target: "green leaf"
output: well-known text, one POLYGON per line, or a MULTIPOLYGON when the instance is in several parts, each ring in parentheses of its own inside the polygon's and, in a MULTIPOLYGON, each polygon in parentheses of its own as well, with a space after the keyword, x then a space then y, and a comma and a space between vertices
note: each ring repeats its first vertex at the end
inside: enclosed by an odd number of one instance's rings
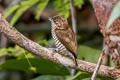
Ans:
POLYGON ((120 17, 120 0, 115 6, 109 18, 106 28, 108 29, 113 22, 119 17, 120 17))
POLYGON ((90 78, 92 76, 89 74, 84 72, 80 72, 80 71, 76 73, 77 74, 71 77, 70 78, 69 76, 67 80, 81 80, 86 78, 90 78))
POLYGON ((26 57, 29 58, 35 58, 35 56, 33 54, 26 51, 25 53, 18 54, 14 55, 18 58, 17 59, 21 60, 19 59, 25 59, 26 57), (25 55, 26 55, 26 56, 25 57, 25 55))
POLYGON ((65 80, 65 77, 63 76, 51 75, 42 75, 44 76, 40 76, 36 78, 32 79, 33 80, 65 80))
POLYGON ((56 10, 60 12, 59 13, 58 15, 61 16, 65 16, 63 17, 68 18, 70 15, 70 5, 69 0, 62 0, 64 1, 60 0, 54 0, 54 2, 53 3, 56 10))
MULTIPOLYGON (((77 74, 68 79, 69 80, 90 80, 91 76, 91 74, 83 72, 78 72, 77 74)), ((101 77, 97 76, 96 79, 97 80, 113 80, 113 79, 105 77, 101 77)))
POLYGON ((78 8, 82 8, 83 3, 84 5, 84 0, 74 0, 74 5, 78 7, 78 8))
POLYGON ((40 16, 42 12, 47 5, 49 1, 50 0, 40 0, 40 1, 37 5, 36 10, 36 14, 35 19, 38 20, 40 19, 40 16))
POLYGON ((49 61, 42 59, 30 59, 29 57, 30 64, 31 62, 32 67, 29 65, 27 60, 25 59, 18 60, 16 59, 7 60, 6 62, 1 65, 0 66, 1 69, 6 70, 15 70, 29 72, 34 72, 35 69, 37 73, 48 75, 48 74, 59 75, 69 75, 69 72, 67 68, 57 64, 55 64, 49 61))
POLYGON ((19 9, 17 9, 17 10, 12 18, 10 22, 11 25, 13 26, 19 18, 27 9, 36 4, 39 0, 29 0, 25 1, 22 1, 20 5, 19 9))
POLYGON ((75 80, 76 79, 80 76, 82 72, 78 71, 80 72, 76 72, 78 73, 76 74, 72 77, 71 76, 71 80, 75 80))
MULTIPOLYGON (((57 15, 65 17, 67 19, 70 15, 70 4, 69 0, 54 0, 53 3, 54 6, 57 11, 59 11, 59 14, 57 15)), ((84 3, 84 0, 74 0, 74 4, 76 7, 81 8, 84 3)))
POLYGON ((12 54, 16 56, 17 55, 19 55, 16 53, 26 53, 28 51, 26 51, 22 48, 18 47, 20 46, 14 46, 16 47, 11 47, 0 49, 0 57, 3 56, 7 55, 8 54, 12 54))
POLYGON ((0 57, 1 57, 8 54, 8 50, 5 48, 1 49, 0 50, 0 57))
POLYGON ((98 50, 85 46, 79 46, 78 51, 78 58, 86 61, 93 62, 97 62, 99 58, 101 52, 102 51, 98 50), (93 57, 93 55, 94 55, 94 56, 93 57))
POLYGON ((3 15, 4 17, 5 18, 6 18, 16 10, 21 6, 18 5, 16 5, 11 8, 7 10, 9 11, 5 11, 7 12, 3 15))

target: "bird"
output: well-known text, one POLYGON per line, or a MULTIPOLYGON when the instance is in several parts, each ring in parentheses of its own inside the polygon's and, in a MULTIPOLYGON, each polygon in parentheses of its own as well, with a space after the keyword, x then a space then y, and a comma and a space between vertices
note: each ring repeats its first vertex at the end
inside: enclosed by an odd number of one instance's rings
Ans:
POLYGON ((74 32, 75 31, 73 31, 68 23, 68 21, 64 18, 60 16, 55 16, 51 18, 49 16, 50 23, 51 21, 51 26, 52 28, 51 29, 52 37, 55 43, 56 48, 57 48, 58 53, 60 53, 65 56, 72 58, 75 62, 76 67, 78 65, 77 62, 77 58, 78 54, 77 49, 78 51, 77 44, 76 36, 74 32))

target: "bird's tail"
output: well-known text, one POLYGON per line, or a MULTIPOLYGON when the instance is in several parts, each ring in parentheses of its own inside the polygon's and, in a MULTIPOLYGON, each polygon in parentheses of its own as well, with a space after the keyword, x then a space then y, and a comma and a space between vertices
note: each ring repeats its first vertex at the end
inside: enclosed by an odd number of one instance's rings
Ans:
POLYGON ((77 60, 78 59, 74 57, 75 65, 78 66, 77 60))
POLYGON ((77 60, 77 56, 74 54, 73 53, 75 64, 77 67, 78 65, 77 60))
MULTIPOLYGON (((77 55, 73 54, 72 60, 73 58, 74 61, 76 66, 78 66, 77 59, 77 55)), ((76 71, 77 70, 73 69, 72 68, 71 73, 72 76, 75 75, 76 71)))

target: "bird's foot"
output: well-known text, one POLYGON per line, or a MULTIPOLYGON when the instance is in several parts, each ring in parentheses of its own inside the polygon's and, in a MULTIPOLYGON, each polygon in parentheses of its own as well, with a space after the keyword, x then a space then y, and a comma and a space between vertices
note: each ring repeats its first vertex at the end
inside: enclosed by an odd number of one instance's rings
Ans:
POLYGON ((47 48, 50 50, 54 52, 58 52, 60 51, 56 48, 47 48))

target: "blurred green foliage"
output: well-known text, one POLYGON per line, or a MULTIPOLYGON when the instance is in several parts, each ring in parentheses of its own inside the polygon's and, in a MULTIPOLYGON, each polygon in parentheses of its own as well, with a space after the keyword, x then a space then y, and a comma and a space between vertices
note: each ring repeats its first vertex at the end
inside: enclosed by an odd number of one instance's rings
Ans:
POLYGON ((69 70, 65 67, 59 65, 43 59, 39 58, 37 58, 32 54, 28 52, 22 48, 18 47, 20 46, 16 46, 14 47, 10 48, 12 47, 1 49, 0 48, 0 53, 2 56, 6 56, 8 57, 13 56, 16 58, 14 59, 10 59, 6 60, 6 62, 0 65, 0 69, 14 70, 18 70, 27 72, 31 72, 29 71, 34 72, 31 70, 31 66, 29 65, 27 60, 26 57, 26 55, 29 60, 31 64, 35 69, 36 67, 37 73, 44 74, 52 74, 56 75, 54 74, 58 75, 56 74, 63 75, 69 75, 69 70), (12 55, 9 55, 10 54, 12 55))
POLYGON ((65 76, 61 76, 53 75, 43 75, 38 77, 34 79, 31 80, 65 80, 65 76))
POLYGON ((35 19, 38 20, 40 19, 40 16, 42 12, 47 5, 49 0, 40 0, 36 7, 36 14, 35 19))
MULTIPOLYGON (((47 74, 56 75, 61 75, 61 76, 65 75, 69 75, 69 70, 65 67, 59 65, 43 59, 37 58, 29 58, 29 60, 33 67, 34 68, 36 69, 36 73, 38 73, 44 75, 49 75, 47 74)), ((8 59, 10 60, 6 60, 6 62, 1 65, 0 64, 0 69, 5 70, 15 70, 19 71, 30 72, 34 73, 34 69, 31 69, 31 67, 28 63, 26 59, 18 59, 20 60, 14 59, 8 59)))
MULTIPOLYGON (((0 69, 3 70, 14 70, 27 72, 36 73, 42 74, 42 76, 40 76, 32 80, 42 80, 40 79, 45 80, 80 80, 87 79, 91 77, 91 74, 89 74, 82 72, 78 72, 74 77, 70 76, 70 70, 67 68, 63 66, 50 62, 50 61, 39 58, 38 58, 32 54, 26 51, 22 48, 18 47, 20 46, 14 46, 16 47, 12 47, 1 49, 0 51, 0 55, 3 56, 7 56, 10 58, 8 59, 4 62, 4 63, 0 65, 0 69), (26 55, 30 62, 32 66, 30 66, 24 54, 26 54, 26 55), (14 56, 14 60, 12 57, 12 59, 9 57, 14 56), (10 54, 12 55, 9 55, 10 54)), ((80 59, 84 59, 84 60, 93 62, 97 62, 100 52, 101 51, 85 46, 83 46, 79 45, 78 51, 79 49, 79 54, 78 58, 80 59)), ((48 46, 51 42, 51 40, 49 44, 48 43, 49 41, 44 40, 46 41, 41 41, 40 45, 48 46)), ((97 80, 113 80, 109 78, 97 77, 97 80)))
POLYGON ((70 15, 70 11, 69 13, 70 9, 70 5, 69 0, 54 0, 54 5, 56 10, 61 12, 57 15, 61 16, 65 16, 63 17, 68 18, 70 15), (61 3, 61 4, 60 5, 60 3, 61 3))
MULTIPOLYGON (((9 15, 14 14, 10 21, 10 24, 13 25, 14 25, 24 12, 28 10, 29 8, 34 7, 36 8, 34 8, 35 10, 35 19, 38 20, 40 19, 40 16, 43 11, 48 4, 48 3, 50 0, 23 0, 19 3, 21 4, 18 4, 12 7, 7 11, 6 12, 4 15, 4 16, 6 19, 9 15)), ((64 16, 66 18, 68 18, 70 15, 70 5, 69 0, 52 0, 54 1, 51 0, 52 3, 53 3, 54 7, 58 12, 59 10, 59 14, 57 15, 64 16)), ((81 8, 84 3, 84 0, 74 0, 75 6, 79 8, 81 8)))
POLYGON ((96 63, 100 55, 101 51, 96 49, 91 48, 86 46, 79 45, 78 50, 79 53, 78 58, 83 60, 96 63), (93 55, 94 55, 94 56, 93 57, 93 55))
POLYGON ((36 4, 37 2, 39 2, 39 0, 26 0, 21 2, 21 3, 14 6, 18 6, 17 8, 13 6, 11 9, 9 9, 9 13, 7 11, 4 16, 5 18, 8 17, 12 12, 15 11, 15 13, 10 22, 11 25, 14 25, 19 18, 27 9, 36 4), (18 7, 20 7, 18 8, 18 7), (15 8, 15 9, 14 9, 15 8))
MULTIPOLYGON (((40 76, 36 78, 32 79, 33 80, 90 80, 91 74, 90 74, 83 72, 79 72, 74 76, 65 76, 51 75, 46 75, 40 76)), ((96 80, 115 80, 110 78, 109 78, 97 77, 96 80)))
MULTIPOLYGON (((59 11, 59 14, 57 15, 61 16, 65 16, 63 17, 68 18, 70 15, 70 5, 69 0, 54 0, 53 3, 56 10, 59 11)), ((81 8, 84 3, 84 0, 73 0, 74 2, 75 7, 81 8)))
MULTIPOLYGON (((69 80, 90 80, 91 76, 92 75, 84 72, 80 72, 80 71, 76 73, 77 74, 69 78, 67 79, 69 80)), ((97 76, 96 80, 112 80, 114 79, 103 77, 101 77, 97 76)))

